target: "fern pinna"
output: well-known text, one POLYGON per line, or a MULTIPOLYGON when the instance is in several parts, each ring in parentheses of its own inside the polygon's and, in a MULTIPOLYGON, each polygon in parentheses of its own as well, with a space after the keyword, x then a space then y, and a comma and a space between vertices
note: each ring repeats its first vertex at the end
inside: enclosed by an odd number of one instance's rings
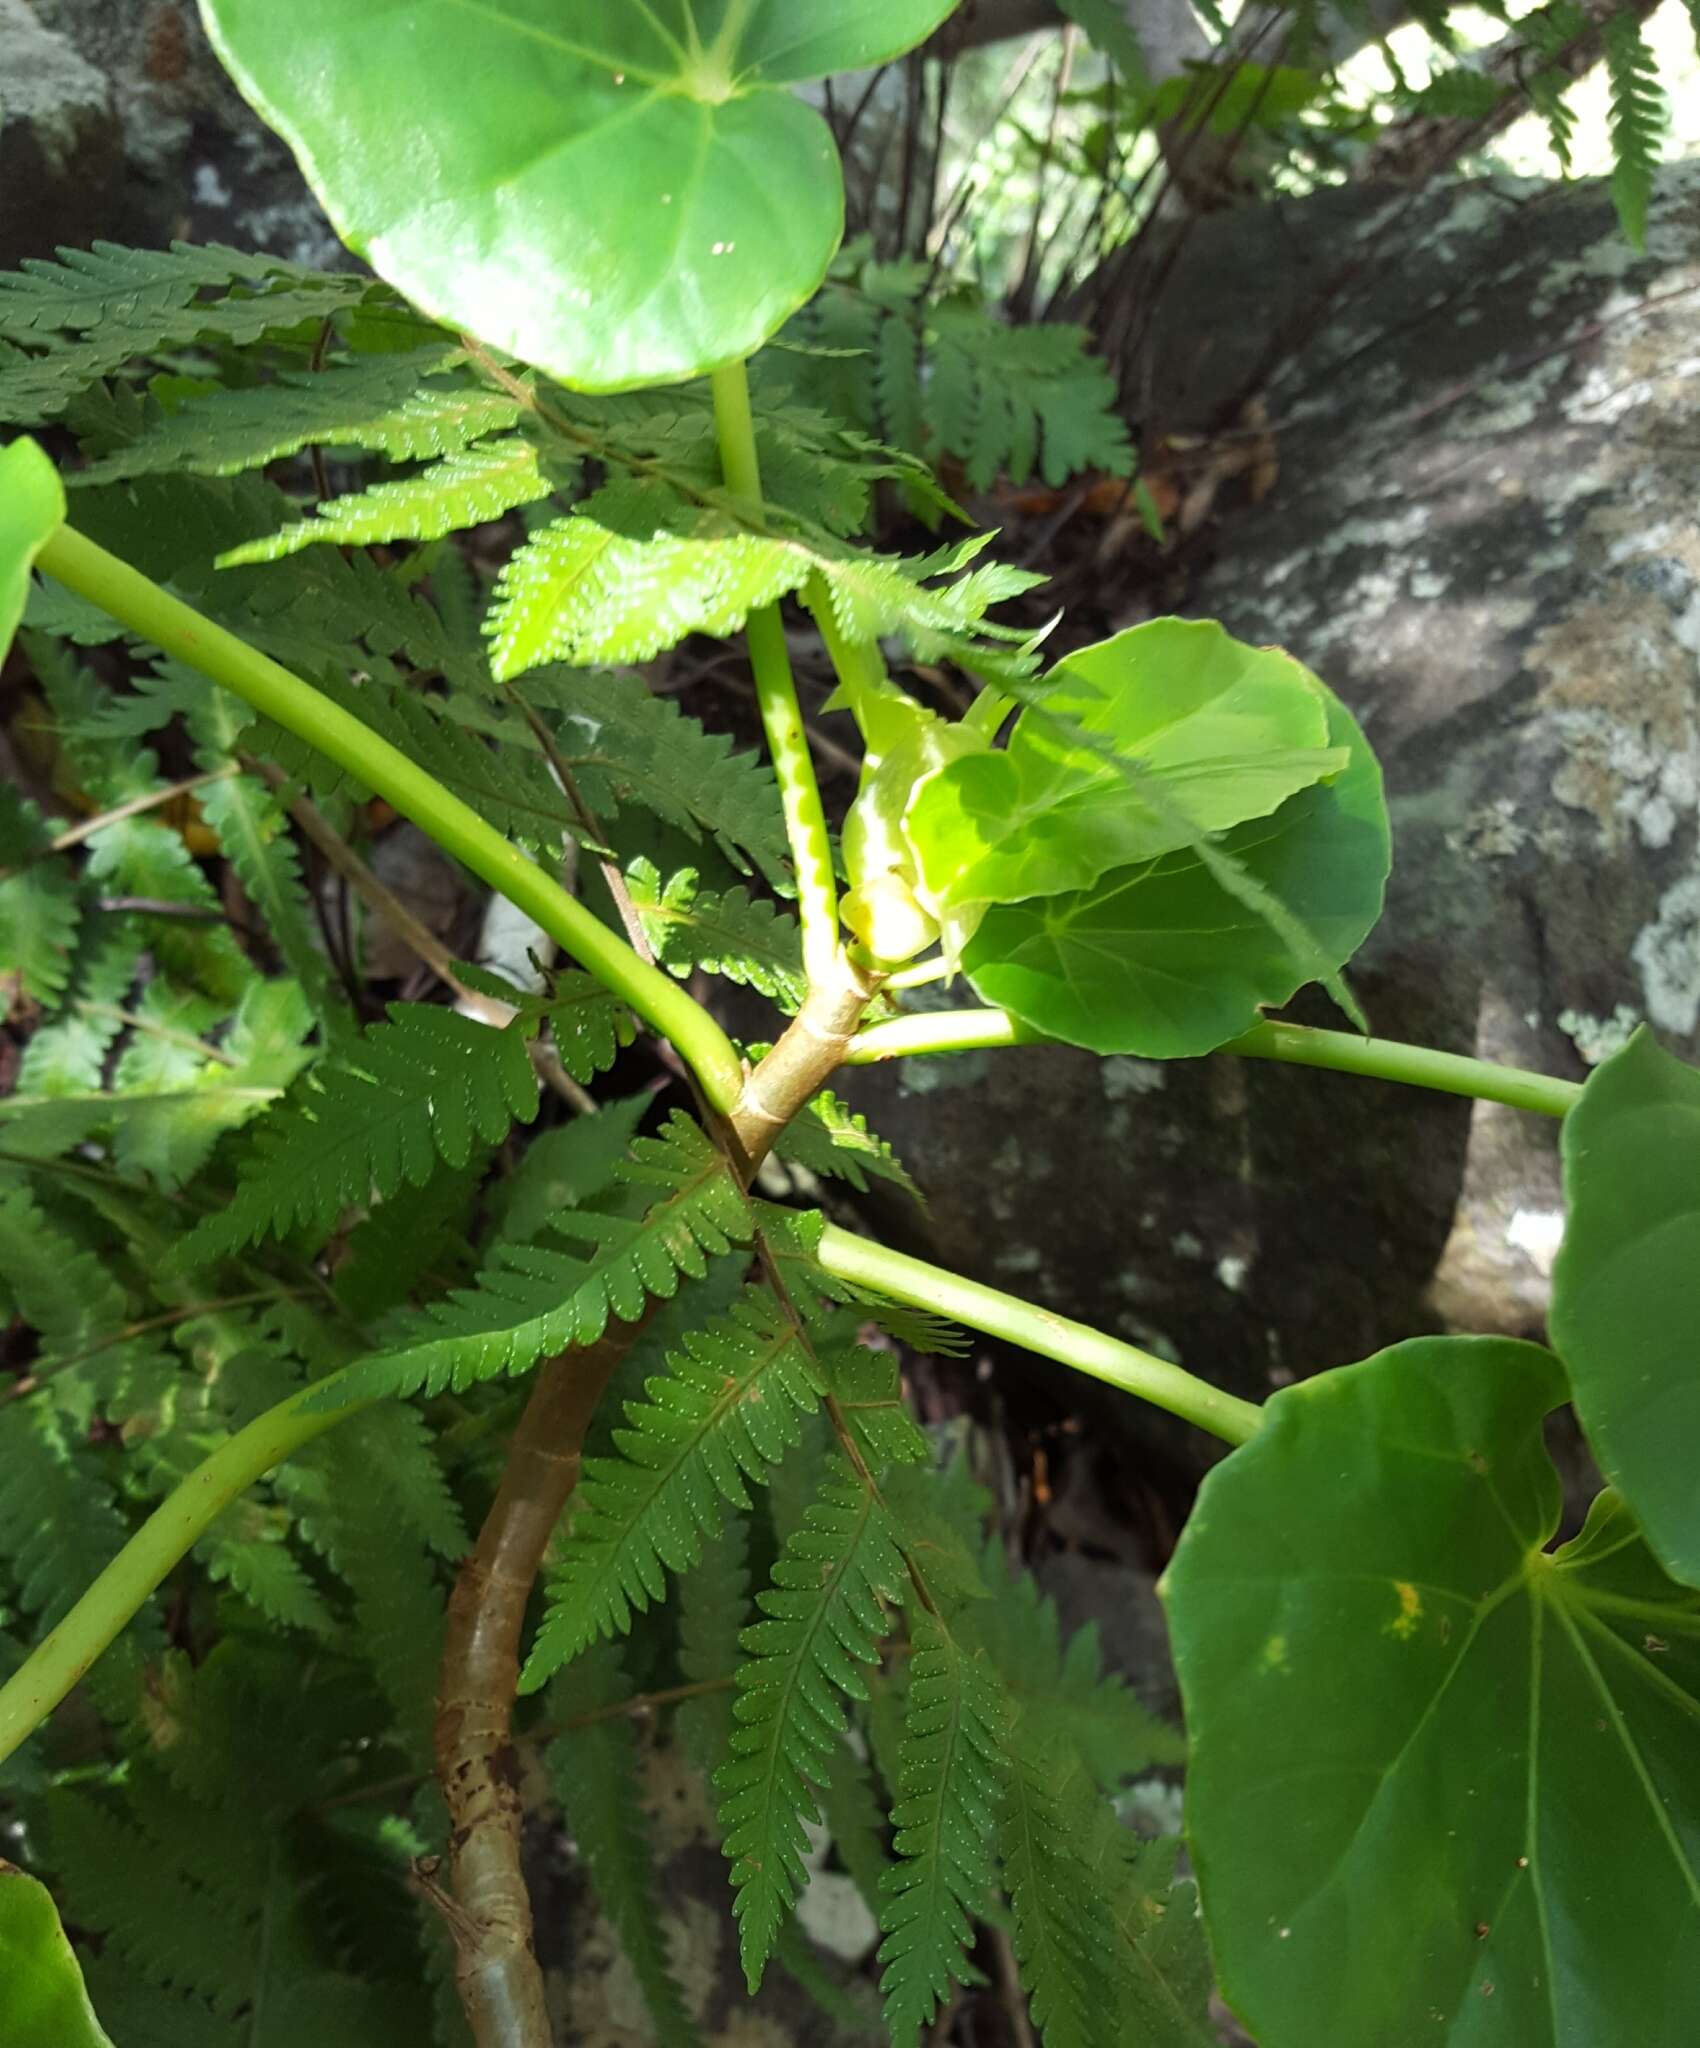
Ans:
MULTIPOLYGON (((724 1852, 747 1980, 778 1968, 843 2017, 843 1970, 792 1923, 831 1835, 881 1926, 868 1967, 899 2045, 976 1985, 1030 1878, 1006 1837, 1015 1731, 1052 1727, 1098 1823, 1090 1858, 1057 1845, 1044 1883, 1100 1888, 1113 1793, 1175 1745, 984 1546, 986 1502, 909 1417, 899 1358, 961 1341, 927 1313, 869 1299, 819 1264, 820 1218, 759 1197, 714 1115, 664 1094, 629 1005, 537 943, 529 984, 441 952, 381 1002, 362 981, 361 926, 392 914, 365 865, 385 822, 356 775, 51 583, 36 583, 22 649, 50 738, 34 796, 0 791, 0 963, 34 1027, 0 1118, 0 1279, 17 1389, 0 1407, 0 1680, 189 1476, 279 1406, 367 1405, 228 1505, 88 1681, 101 1764, 76 1726, 45 1728, 0 1773, 0 1799, 92 1946, 91 1992, 123 2048, 295 2038, 464 2042, 434 1867, 453 1843, 427 1775, 452 1576, 498 1485, 520 1375, 611 1332, 629 1338, 552 1550, 517 1723, 666 2043, 701 2039, 701 1989, 680 1979, 638 1803, 654 1746, 688 1757, 724 1852)), ((792 1015, 807 1001, 790 850, 773 772, 620 665, 732 626, 782 592, 814 591, 845 632, 1017 678, 1028 638, 989 613, 1030 578, 976 566, 974 544, 903 560, 861 545, 880 483, 926 492, 917 452, 875 441, 881 418, 834 419, 795 351, 763 369, 764 501, 725 491, 706 390, 594 397, 521 374, 416 314, 383 284, 214 251, 97 251, 0 280, 0 412, 65 433, 79 523, 315 685, 561 876, 600 863, 666 975, 720 977, 792 1015), (526 522, 504 575, 476 573, 446 535, 507 514, 526 522), (338 488, 304 509, 314 450, 338 488)), ((782 1182, 915 1185, 863 1117, 822 1088, 776 1141, 782 1182)), ((1067 340, 1010 397, 1010 460, 1035 433, 1048 473, 1071 465, 1100 395, 1067 340)), ((1038 2008, 1055 1999, 1043 1952, 1018 1938, 1038 2008)), ((1185 1890, 1172 1894, 1176 1956, 1198 1953, 1185 1890)), ((951 315, 939 309, 940 401, 948 425, 951 315)), ((1128 1947, 1162 1919, 1170 1893, 1153 1885, 1128 1947)))

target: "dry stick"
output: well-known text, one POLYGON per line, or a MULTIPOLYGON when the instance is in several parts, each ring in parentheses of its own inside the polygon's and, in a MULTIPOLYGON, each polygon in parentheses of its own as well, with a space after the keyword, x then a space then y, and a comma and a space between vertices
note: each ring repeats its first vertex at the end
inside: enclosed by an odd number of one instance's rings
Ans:
MULTIPOLYGON (((643 1326, 641 1322, 617 1327, 596 1343, 545 1362, 514 1434, 503 1478, 475 1545, 457 1578, 449 1606, 435 1734, 437 1768, 450 1820, 450 1903, 444 1901, 444 1919, 455 1945, 457 1982, 478 2048, 550 2048, 542 1974, 533 1948, 531 1907, 521 1862, 522 1808, 511 1732, 525 1608, 547 1544, 578 1479, 584 1434, 610 1375, 643 1326)), ((872 991, 865 983, 849 982, 814 989, 774 1048, 751 1075, 724 1129, 727 1147, 746 1186, 784 1125, 837 1069, 872 991)))
MULTIPOLYGON (((226 765, 145 793, 84 820, 56 835, 40 853, 27 857, 18 867, 26 867, 55 854, 70 850, 110 825, 170 803, 215 781, 227 778, 236 772, 234 765, 226 765)), ((19 869, 0 869, 0 879, 15 873, 19 869)))

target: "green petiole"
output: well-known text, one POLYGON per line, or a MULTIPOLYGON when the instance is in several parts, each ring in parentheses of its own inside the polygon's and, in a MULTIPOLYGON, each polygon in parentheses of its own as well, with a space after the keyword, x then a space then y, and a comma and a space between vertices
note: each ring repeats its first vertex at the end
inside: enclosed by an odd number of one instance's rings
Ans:
POLYGON ((839 1278, 903 1302, 940 1313, 1070 1367, 1160 1407, 1234 1446, 1247 1442, 1261 1424, 1261 1412, 1257 1405, 1221 1391, 1172 1363, 1076 1321, 828 1224, 824 1227, 817 1254, 825 1269, 839 1278))
MULTIPOLYGON (((1563 1117, 1581 1094, 1581 1084, 1462 1055, 1375 1038, 1278 1022, 1266 1022, 1216 1048, 1219 1052, 1362 1075, 1505 1105, 1548 1116, 1563 1117)), ((844 1064, 872 1064, 891 1058, 966 1050, 1059 1043, 1005 1012, 989 1008, 911 1014, 868 1027, 852 1039, 844 1064)))
MULTIPOLYGON (((811 986, 834 986, 841 978, 837 896, 831 842, 799 706, 778 605, 769 605, 749 613, 745 631, 757 703, 780 792, 797 884, 804 966, 811 986)), ((738 361, 710 374, 724 481, 733 493, 756 504, 761 500, 761 478, 746 370, 738 361)))
POLYGON ((324 1432, 371 1404, 360 1400, 330 1410, 309 1406, 344 1376, 340 1374, 306 1388, 265 1412, 227 1441, 181 1483, 147 1519, 58 1624, 42 1640, 0 1690, 0 1762, 4 1761, 67 1695, 221 1512, 265 1473, 324 1432))
POLYGON ((96 604, 136 634, 185 662, 309 743, 396 807, 442 847, 524 912, 683 1055, 715 1108, 729 1112, 739 1096, 744 1073, 737 1053, 717 1022, 664 971, 647 963, 542 869, 416 763, 325 696, 70 527, 63 525, 37 556, 37 566, 96 604))

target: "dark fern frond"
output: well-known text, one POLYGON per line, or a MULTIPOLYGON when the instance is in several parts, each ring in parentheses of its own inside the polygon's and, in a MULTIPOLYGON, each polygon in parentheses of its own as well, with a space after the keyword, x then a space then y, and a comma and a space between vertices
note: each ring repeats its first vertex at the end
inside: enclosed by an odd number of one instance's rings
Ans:
POLYGON ((628 1632, 633 1616, 664 1596, 667 1572, 688 1572, 722 1538, 726 1506, 743 1511, 752 1505, 745 1480, 765 1483, 769 1472, 800 1440, 797 1414, 813 1412, 821 1391, 809 1356, 790 1320, 764 1284, 747 1288, 726 1318, 690 1335, 667 1357, 668 1371, 646 1381, 646 1400, 626 1402, 627 1427, 614 1431, 619 1458, 587 1459, 575 1498, 571 1530, 549 1585, 550 1606, 526 1671, 533 1685, 596 1639, 628 1632))
POLYGON ((39 1336, 38 1370, 84 1353, 125 1326, 128 1312, 125 1294, 105 1262, 92 1247, 77 1242, 43 1211, 23 1184, 0 1188, 0 1267, 19 1315, 39 1336))
POLYGON ((1647 209, 1668 126, 1668 109, 1658 81, 1656 63, 1637 14, 1630 10, 1612 15, 1603 26, 1603 46, 1610 93, 1610 130, 1614 161, 1611 189, 1621 225, 1637 250, 1645 246, 1647 209))
POLYGON ((706 1546, 700 1562, 680 1578, 678 1594, 678 1659, 683 1678, 705 1689, 680 1703, 676 1723, 689 1755, 700 1770, 709 1774, 728 1753, 735 1722, 735 1695, 730 1682, 739 1661, 740 1637, 749 1620, 749 1523, 744 1517, 729 1517, 719 1539, 706 1546))
POLYGON ((1019 485, 1037 471, 1054 487, 1086 468, 1127 476, 1133 469, 1133 451, 1117 404, 1115 380, 1091 350, 1085 329, 1056 323, 1014 326, 967 297, 927 298, 933 277, 928 265, 863 263, 847 255, 837 274, 785 332, 792 339, 866 352, 859 358, 821 358, 805 353, 786 356, 782 374, 794 390, 913 456, 959 463, 975 490, 987 490, 1000 475, 1019 485))
POLYGON ((997 1825, 1004 1883, 1014 1911, 1014 1942, 1022 1983, 1029 1993, 1033 2018, 1048 2048, 1117 2048, 1124 2037, 1120 1998, 1126 1966, 1125 1945, 1093 1860, 1085 1850, 1094 1811, 1094 1791, 1084 1773, 1058 1770, 1056 1754, 1042 1741, 1016 1739, 1010 1754, 1005 1794, 997 1825))
POLYGON ((889 1144, 869 1130, 866 1118, 828 1090, 821 1090, 786 1128, 773 1148, 780 1158, 816 1174, 845 1180, 860 1193, 867 1193, 869 1176, 889 1181, 919 1201, 921 1193, 889 1144))
POLYGON ((1001 1684, 988 1660, 969 1649, 938 1618, 919 1611, 912 1616, 908 1698, 892 1817, 899 1860, 885 1880, 880 1957, 887 2024, 897 2048, 911 2048, 956 1984, 975 1981, 967 1956, 974 1919, 984 1913, 997 1885, 990 1839, 1005 1768, 1001 1745, 1010 1716, 1001 1684))
POLYGON ((801 964, 800 935, 795 920, 764 898, 753 898, 741 885, 722 892, 704 890, 696 869, 682 868, 663 881, 657 868, 641 856, 627 867, 627 885, 659 963, 683 980, 698 968, 753 988, 793 1015, 800 1006, 807 987, 801 964))
POLYGON ((867 1907, 877 1920, 885 1880, 894 1867, 888 1844, 888 1817, 877 1791, 870 1761, 855 1732, 830 1751, 826 1784, 818 1789, 822 1816, 834 1851, 867 1907))
MULTIPOLYGON (((287 970, 307 994, 312 1009, 322 1016, 333 1003, 331 977, 323 954, 314 941, 312 917, 297 851, 278 798, 264 783, 244 773, 210 782, 200 794, 200 810, 252 903, 256 906, 287 970)), ((226 744, 234 745, 234 732, 226 744)))
POLYGON ((834 1459, 816 1501, 774 1565, 772 1587, 756 1596, 763 1615, 741 1637, 749 1659, 740 1669, 731 1759, 716 1773, 746 1979, 754 1992, 805 1880, 806 1821, 819 1818, 813 1793, 826 1779, 831 1751, 847 1730, 842 1697, 866 1698, 865 1669, 875 1663, 892 1607, 905 1598, 908 1577, 891 1519, 874 1491, 863 1485, 844 1461, 834 1459))
MULTIPOLYGON (((651 1843, 644 1823, 636 1741, 631 1723, 616 1715, 570 1731, 549 1744, 544 1760, 579 1851, 587 1863, 602 1910, 615 1929, 644 1999, 660 2048, 697 2048, 701 2039, 669 1960, 651 1843)), ((581 1657, 551 1688, 551 1718, 559 1723, 629 1696, 630 1686, 611 1646, 581 1657)))
POLYGON ((284 371, 272 382, 246 389, 221 389, 184 401, 169 412, 145 413, 145 430, 69 477, 77 487, 151 473, 185 473, 224 476, 261 468, 312 445, 366 449, 399 460, 439 456, 514 423, 520 410, 514 401, 484 387, 443 376, 461 357, 458 348, 441 342, 420 350, 353 359, 312 371, 284 371))
MULTIPOLYGON (((43 1393, 0 1406, 0 1539, 18 1606, 47 1629, 55 1625, 122 1548, 129 1532, 117 1506, 113 1489, 94 1454, 75 1443, 66 1418, 43 1393)), ((150 1606, 141 1617, 143 1639, 156 1644, 160 1635, 150 1606)), ((0 1273, 14 1282, 14 1270, 0 1257, 0 1273)))
POLYGON ((748 872, 752 863, 782 893, 789 893, 789 856, 777 787, 769 767, 755 754, 735 750, 728 736, 709 733, 671 699, 654 695, 639 676, 623 673, 590 675, 548 668, 526 679, 526 698, 558 713, 555 736, 590 808, 605 821, 633 803, 697 839, 708 835, 736 868, 748 872))
POLYGON ((245 1916, 229 1884, 198 1885, 183 1868, 182 1856, 195 1852, 193 1838, 174 1842, 145 1834, 107 1802, 83 1791, 59 1790, 49 1804, 48 1849, 76 1916, 84 1925, 98 1928, 124 1959, 160 1986, 201 1999, 215 2011, 234 2016, 251 1978, 251 1939, 245 1916))
POLYGON ((597 1340, 612 1320, 635 1321, 650 1298, 671 1298, 682 1279, 702 1279, 709 1258, 749 1238, 749 1207, 724 1157, 689 1118, 677 1112, 660 1137, 633 1140, 633 1158, 619 1169, 624 1184, 652 1190, 651 1205, 637 1221, 580 1210, 554 1219, 554 1229, 596 1247, 587 1262, 541 1246, 501 1246, 473 1289, 459 1290, 409 1317, 387 1349, 356 1367, 350 1389, 366 1396, 464 1388, 480 1380, 527 1370, 539 1357, 597 1340))
POLYGON ((1155 1763, 1179 1764, 1185 1760, 1185 1738, 1145 1708, 1120 1678, 1102 1671, 1096 1625, 1089 1624, 1064 1641, 1058 1612, 1029 1572, 1012 1572, 1001 1546, 990 1545, 981 1559, 981 1570, 992 1597, 977 1604, 961 1624, 990 1655, 1024 1724, 1037 1725, 1075 1752, 1098 1782, 1110 1790, 1155 1763))
POLYGON ((337 286, 365 282, 349 276, 338 278, 277 257, 240 251, 227 245, 174 243, 168 251, 135 249, 98 240, 89 249, 61 248, 58 262, 27 257, 18 272, 0 273, 0 335, 17 340, 121 326, 135 333, 155 332, 158 322, 193 304, 204 290, 227 290, 236 285, 267 291, 286 279, 293 288, 325 286, 334 296, 337 286))
POLYGON ((0 789, 0 975, 15 974, 26 995, 47 1008, 54 1007, 68 985, 82 909, 75 884, 64 863, 44 858, 54 835, 36 806, 10 785, 0 789))
POLYGON ((423 1184, 442 1162, 463 1165, 477 1140, 493 1143, 538 1110, 537 1082, 521 1035, 513 1025, 498 1032, 445 1008, 399 1003, 389 1006, 388 1019, 310 1069, 249 1135, 231 1204, 196 1227, 177 1249, 183 1267, 198 1266, 268 1235, 286 1235, 301 1227, 322 1238, 345 1208, 394 1194, 404 1183, 423 1184))

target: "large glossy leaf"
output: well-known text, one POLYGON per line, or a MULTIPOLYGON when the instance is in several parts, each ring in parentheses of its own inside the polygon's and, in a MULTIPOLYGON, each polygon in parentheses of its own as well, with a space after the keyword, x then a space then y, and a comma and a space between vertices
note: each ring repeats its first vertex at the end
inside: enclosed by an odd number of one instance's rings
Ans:
POLYGON ((1561 1487, 1543 1445, 1542 1418, 1566 1393, 1559 1361, 1538 1347, 1494 1339, 1419 1339, 1274 1395, 1262 1431, 1207 1478, 1165 1584, 1190 1741, 1188 1828, 1222 1988, 1263 2048, 1490 2048, 1688 2048, 1700 2004, 1700 1598, 1664 1576, 1617 1494, 1602 1495, 1578 1540, 1552 1554, 1561 1487))
POLYGON ((4 658, 20 622, 28 593, 31 567, 37 554, 66 518, 66 502, 54 464, 32 440, 19 439, 0 451, 0 659, 4 658))
POLYGON ((832 136, 820 115, 786 89, 791 83, 885 60, 918 42, 952 10, 946 0, 483 0, 201 0, 213 45, 246 97, 289 143, 342 238, 421 308, 586 389, 616 389, 681 379, 750 354, 819 284, 842 231, 843 185, 832 136))
POLYGON ((7 2048, 113 2048, 94 2014, 79 1967, 46 1887, 0 1858, 0 2009, 4 2022, 0 2035, 7 2048))
POLYGON ((1287 798, 1347 766, 1345 750, 1328 745, 1328 703, 1316 679, 1287 653, 1239 644, 1214 622, 1160 618, 1069 656, 1053 673, 1042 702, 1019 717, 1005 750, 981 752, 953 763, 918 790, 903 821, 929 893, 942 906, 1018 901, 1088 887, 1109 871, 1170 852, 1198 833, 1214 833, 1275 811, 1287 798), (1100 753, 1070 736, 1070 723, 1107 741, 1137 772, 1132 781, 1100 753))
POLYGON ((1332 973, 1349 959, 1379 916, 1391 850, 1379 768, 1355 721, 1326 690, 1329 744, 1349 749, 1349 765, 1333 781, 1301 790, 1270 817, 1245 822, 1222 836, 1216 846, 1280 912, 1288 929, 1224 885, 1194 848, 1108 873, 1088 889, 992 909, 964 950, 963 965, 980 996, 1048 1034, 1096 1051, 1167 1058, 1202 1054, 1252 1026, 1261 1008, 1280 1006, 1322 968, 1332 973), (1295 925, 1313 941, 1309 957, 1293 942, 1295 925))
POLYGON ((1604 1473, 1631 1503, 1666 1568, 1690 1584, 1700 1585, 1700 1073, 1664 1052, 1644 1030, 1594 1071, 1565 1122, 1563 1140, 1568 1222, 1554 1277, 1551 1336, 1569 1371, 1576 1406, 1604 1473))

